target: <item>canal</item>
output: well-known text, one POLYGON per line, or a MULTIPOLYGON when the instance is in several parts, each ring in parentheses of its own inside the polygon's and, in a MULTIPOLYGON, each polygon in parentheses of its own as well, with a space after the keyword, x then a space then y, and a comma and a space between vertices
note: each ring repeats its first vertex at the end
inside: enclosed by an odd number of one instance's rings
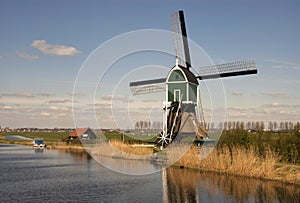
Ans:
POLYGON ((255 179, 229 176, 218 175, 209 173, 204 173, 194 170, 171 168, 152 174, 136 176, 120 174, 109 170, 103 167, 91 158, 88 154, 79 152, 69 152, 54 150, 35 150, 30 147, 18 145, 0 144, 0 202, 33 202, 37 201, 52 202, 300 202, 300 190, 299 186, 285 184, 272 181, 264 181, 255 179))

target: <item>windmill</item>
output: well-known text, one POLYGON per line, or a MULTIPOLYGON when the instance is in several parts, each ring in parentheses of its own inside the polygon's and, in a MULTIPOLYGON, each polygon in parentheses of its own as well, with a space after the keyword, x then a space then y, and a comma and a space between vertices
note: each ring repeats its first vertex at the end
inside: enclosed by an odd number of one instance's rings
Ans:
POLYGON ((204 67, 200 67, 197 75, 190 71, 191 61, 183 11, 181 10, 171 15, 171 19, 176 56, 176 62, 174 67, 169 72, 166 78, 155 79, 132 82, 129 85, 133 95, 147 94, 165 91, 166 99, 163 110, 164 112, 163 131, 157 136, 157 145, 163 148, 168 146, 177 137, 183 138, 190 136, 195 136, 203 140, 207 139, 207 129, 205 129, 205 123, 199 91, 199 84, 198 80, 214 79, 228 77, 253 74, 257 73, 256 65, 254 60, 246 60, 204 67))

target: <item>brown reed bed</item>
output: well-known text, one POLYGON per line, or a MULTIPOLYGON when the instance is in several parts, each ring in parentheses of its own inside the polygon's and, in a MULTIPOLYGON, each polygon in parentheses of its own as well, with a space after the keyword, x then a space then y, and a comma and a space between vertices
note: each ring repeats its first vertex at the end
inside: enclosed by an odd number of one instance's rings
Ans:
POLYGON ((110 144, 117 149, 125 153, 133 155, 149 155, 153 154, 153 148, 149 147, 136 146, 124 143, 122 141, 116 140, 110 140, 110 144))
POLYGON ((153 148, 147 147, 136 147, 132 145, 116 140, 111 140, 108 142, 101 142, 96 144, 90 145, 85 145, 85 147, 90 154, 96 159, 102 156, 117 159, 130 159, 143 160, 148 159, 149 161, 153 155, 153 148))
POLYGON ((265 179, 274 180, 295 184, 300 184, 300 167, 289 165, 279 165, 278 162, 280 157, 269 149, 266 151, 264 156, 259 156, 253 148, 247 149, 237 146, 228 146, 224 145, 226 146, 219 147, 213 150, 211 149, 205 149, 205 145, 200 149, 194 146, 175 164, 178 166, 182 166, 188 168, 201 169, 199 170, 206 171, 215 172, 225 174, 238 176, 242 176, 265 179), (206 153, 205 150, 212 150, 210 154, 205 158, 201 160, 201 153, 206 153))

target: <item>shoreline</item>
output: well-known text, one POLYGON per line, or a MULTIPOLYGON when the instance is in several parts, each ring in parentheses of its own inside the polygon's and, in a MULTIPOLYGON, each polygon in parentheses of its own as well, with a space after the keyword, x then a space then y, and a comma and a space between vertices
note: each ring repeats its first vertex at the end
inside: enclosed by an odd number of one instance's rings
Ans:
MULTIPOLYGON (((202 172, 214 173, 215 174, 242 177, 252 178, 262 180, 274 181, 282 183, 287 184, 298 186, 300 185, 300 166, 296 165, 283 164, 279 163, 272 163, 272 166, 265 166, 263 162, 261 167, 262 171, 258 171, 257 173, 253 174, 246 175, 246 173, 238 173, 233 171, 227 170, 221 168, 214 168, 204 167, 207 166, 201 162, 205 162, 210 156, 200 162, 196 161, 191 164, 191 159, 196 160, 191 149, 188 153, 183 156, 175 163, 171 167, 184 169, 195 170, 202 172), (276 176, 272 176, 272 172, 276 172, 276 176)), ((81 145, 68 145, 62 142, 47 142, 46 149, 55 150, 72 151, 83 152, 88 153, 85 148, 81 145)), ((22 140, 7 140, 0 137, 0 143, 7 144, 15 144, 19 145, 32 146, 32 141, 22 140)), ((252 167, 249 164, 248 167, 252 167)))
MULTIPOLYGON (((82 152, 86 151, 84 147, 80 145, 67 145, 66 143, 52 142, 47 142, 46 145, 46 149, 62 150, 69 151, 73 150, 76 151, 82 151, 82 152)), ((14 144, 19 145, 32 146, 32 141, 24 140, 7 140, 0 137, 0 143, 5 144, 14 144)))

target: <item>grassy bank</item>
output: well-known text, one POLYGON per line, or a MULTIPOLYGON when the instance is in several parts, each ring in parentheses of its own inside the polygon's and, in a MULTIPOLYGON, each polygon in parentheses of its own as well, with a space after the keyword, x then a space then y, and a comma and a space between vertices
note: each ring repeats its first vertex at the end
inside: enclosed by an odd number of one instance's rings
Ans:
POLYGON ((16 132, 11 132, 9 133, 1 133, 0 136, 0 143, 13 144, 18 144, 23 145, 32 146, 32 141, 28 140, 8 140, 4 139, 4 136, 11 135, 19 135, 24 137, 33 139, 36 138, 43 138, 45 141, 47 148, 48 149, 69 150, 78 150, 85 151, 85 150, 82 146, 80 140, 69 140, 68 137, 69 133, 67 132, 16 132))
POLYGON ((273 180, 300 185, 300 167, 296 165, 278 164, 281 158, 275 153, 269 149, 265 152, 265 156, 258 156, 256 150, 251 148, 246 150, 242 147, 238 146, 224 146, 215 148, 204 160, 200 158, 201 154, 205 154, 205 150, 211 150, 203 148, 201 150, 197 147, 193 147, 174 165, 190 168, 198 169, 202 171, 207 171, 230 175, 250 177, 264 179, 273 180))
POLYGON ((265 156, 266 152, 270 151, 273 153, 278 155, 278 162, 283 163, 300 165, 300 133, 296 128, 294 132, 284 133, 280 132, 276 133, 259 131, 261 132, 249 132, 245 130, 237 129, 233 130, 228 130, 223 132, 219 140, 218 145, 219 147, 226 146, 237 146, 243 149, 247 150, 251 149, 253 151, 259 156, 265 156))

